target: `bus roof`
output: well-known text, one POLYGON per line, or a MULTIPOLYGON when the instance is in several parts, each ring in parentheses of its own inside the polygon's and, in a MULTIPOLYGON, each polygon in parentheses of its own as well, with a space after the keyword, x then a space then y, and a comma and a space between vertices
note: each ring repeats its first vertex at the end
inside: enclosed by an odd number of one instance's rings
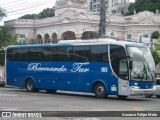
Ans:
POLYGON ((64 40, 60 41, 56 44, 42 44, 26 45, 16 45, 8 46, 7 49, 18 48, 35 48, 46 47, 61 46, 73 46, 88 45, 97 45, 114 44, 124 46, 128 46, 132 47, 130 46, 136 47, 134 46, 144 47, 148 47, 142 43, 131 42, 125 41, 118 41, 114 39, 110 39, 102 38, 103 39, 98 39, 82 40, 64 40))

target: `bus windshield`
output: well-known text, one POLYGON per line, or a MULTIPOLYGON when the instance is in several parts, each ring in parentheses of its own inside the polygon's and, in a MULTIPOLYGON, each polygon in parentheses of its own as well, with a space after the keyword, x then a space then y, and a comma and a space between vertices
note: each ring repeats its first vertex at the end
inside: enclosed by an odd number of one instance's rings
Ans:
POLYGON ((133 66, 131 72, 131 80, 142 81, 154 81, 155 79, 155 64, 151 53, 149 49, 150 48, 140 47, 128 47, 127 49, 129 54, 133 59, 133 66))

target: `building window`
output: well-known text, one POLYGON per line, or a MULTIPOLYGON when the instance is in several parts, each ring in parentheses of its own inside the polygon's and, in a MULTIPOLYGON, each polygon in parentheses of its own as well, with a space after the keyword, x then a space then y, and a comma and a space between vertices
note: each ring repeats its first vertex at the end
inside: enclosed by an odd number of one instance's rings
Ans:
POLYGON ((25 34, 19 34, 19 38, 25 38, 25 34))
POLYGON ((144 36, 143 34, 143 38, 149 38, 149 35, 145 34, 144 36))
POLYGON ((127 40, 131 40, 132 38, 132 34, 127 34, 127 40))
POLYGON ((115 33, 113 32, 111 32, 110 35, 111 37, 115 37, 115 33))

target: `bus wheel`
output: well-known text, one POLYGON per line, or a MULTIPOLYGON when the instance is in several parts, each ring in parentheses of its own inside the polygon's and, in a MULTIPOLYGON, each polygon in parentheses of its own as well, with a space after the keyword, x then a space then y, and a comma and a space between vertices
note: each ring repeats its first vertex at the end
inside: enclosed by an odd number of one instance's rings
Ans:
POLYGON ((121 99, 125 99, 129 96, 118 95, 118 98, 121 99))
POLYGON ((26 88, 28 92, 35 92, 36 91, 34 83, 32 79, 28 79, 26 82, 26 88))
POLYGON ((47 93, 56 93, 57 90, 46 90, 47 93))
POLYGON ((94 92, 96 97, 99 98, 103 99, 107 97, 106 90, 106 89, 103 83, 97 83, 94 87, 94 92))
POLYGON ((160 95, 156 95, 157 98, 160 98, 160 95))

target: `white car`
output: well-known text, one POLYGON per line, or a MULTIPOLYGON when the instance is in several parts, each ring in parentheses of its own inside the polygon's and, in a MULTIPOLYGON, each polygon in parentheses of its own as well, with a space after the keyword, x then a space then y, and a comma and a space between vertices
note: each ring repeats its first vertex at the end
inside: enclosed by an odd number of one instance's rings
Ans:
POLYGON ((159 74, 156 78, 156 95, 159 99, 160 97, 160 78, 159 74))
POLYGON ((156 85, 156 94, 154 94, 158 97, 156 98, 160 98, 160 85, 156 85))
MULTIPOLYGON (((159 74, 156 78, 156 91, 155 96, 158 98, 160 98, 160 77, 159 74)), ((154 95, 145 95, 146 98, 149 98, 153 96, 154 95)))

